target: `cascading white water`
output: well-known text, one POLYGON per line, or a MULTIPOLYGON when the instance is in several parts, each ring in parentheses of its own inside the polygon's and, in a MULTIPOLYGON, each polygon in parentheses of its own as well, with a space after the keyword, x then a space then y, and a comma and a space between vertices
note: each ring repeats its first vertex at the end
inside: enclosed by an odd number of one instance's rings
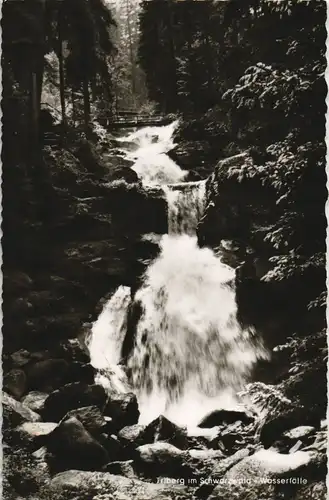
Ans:
POLYGON ((185 234, 194 235, 196 232, 197 226, 203 214, 205 207, 205 197, 206 181, 200 181, 196 182, 189 182, 181 184, 168 185, 164 187, 168 206, 168 230, 169 234, 185 234))
POLYGON ((114 365, 119 363, 121 358, 121 348, 126 333, 128 308, 131 302, 131 292, 129 287, 124 286, 120 286, 112 297, 105 305, 97 320, 93 325, 92 334, 88 342, 88 348, 90 352, 91 360, 91 364, 98 369, 105 369, 110 365, 114 365))
POLYGON ((143 314, 137 326, 136 344, 128 363, 132 373, 132 384, 139 397, 142 422, 148 422, 161 413, 177 423, 195 425, 208 411, 233 405, 235 392, 240 389, 258 358, 264 354, 262 346, 252 334, 241 329, 236 318, 236 304, 231 282, 234 276, 234 271, 217 259, 211 250, 198 248, 196 239, 187 235, 181 236, 164 236, 161 245, 161 254, 147 270, 143 287, 136 293, 136 299, 143 305, 143 314))
POLYGON ((134 161, 134 165, 131 167, 138 175, 142 179, 144 184, 152 186, 157 185, 163 185, 180 182, 187 176, 188 172, 183 170, 166 154, 174 145, 172 137, 179 122, 176 121, 169 125, 158 127, 146 127, 130 134, 120 139, 123 145, 122 149, 125 153, 127 159, 134 161), (129 148, 123 146, 128 143, 135 146, 132 151, 129 148))
MULTIPOLYGON (((160 254, 147 270, 141 287, 134 298, 142 307, 142 314, 136 326, 135 345, 127 361, 131 377, 131 384, 138 397, 141 415, 140 423, 148 423, 161 413, 178 424, 195 426, 205 414, 214 409, 236 406, 235 393, 243 387, 258 359, 267 357, 261 342, 252 331, 243 331, 237 320, 237 311, 233 284, 234 271, 226 265, 209 249, 198 247, 195 232, 205 207, 205 181, 163 185, 168 205, 169 234, 164 236, 160 243, 160 254)), ((104 366, 111 350, 111 363, 118 363, 129 302, 126 293, 120 287, 94 325, 90 347, 93 366, 104 366)), ((155 161, 158 155, 148 158, 148 165, 141 168, 143 183, 148 184, 150 180, 149 169, 153 168, 152 179, 163 181, 162 165, 155 161)), ((152 135, 148 129, 135 134, 143 149, 149 149, 152 135)), ((136 152, 136 165, 144 153, 136 152)), ((157 151, 165 148, 163 144, 157 151)), ((175 169, 181 170, 176 164, 175 169)))

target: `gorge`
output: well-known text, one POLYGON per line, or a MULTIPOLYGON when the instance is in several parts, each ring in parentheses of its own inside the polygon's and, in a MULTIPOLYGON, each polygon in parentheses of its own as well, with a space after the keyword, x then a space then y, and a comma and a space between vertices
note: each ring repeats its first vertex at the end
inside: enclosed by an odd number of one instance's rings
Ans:
POLYGON ((128 312, 131 300, 140 304, 141 316, 135 327, 133 347, 128 356, 127 363, 132 390, 137 393, 141 414, 140 423, 147 424, 162 414, 177 424, 196 426, 208 412, 222 408, 234 409, 237 404, 236 394, 247 382, 258 359, 267 358, 268 354, 259 335, 250 329, 244 331, 238 322, 234 291, 234 271, 209 249, 198 247, 196 234, 197 226, 204 212, 206 200, 206 180, 195 182, 180 182, 187 174, 165 154, 173 144, 172 138, 176 123, 168 126, 142 129, 119 140, 125 144, 127 157, 136 161, 131 168, 136 171, 145 186, 162 186, 167 203, 168 223, 168 235, 164 235, 159 243, 160 253, 145 272, 142 285, 132 300, 128 288, 120 287, 106 304, 99 318, 94 324, 88 346, 94 368, 108 368, 119 363, 122 357, 122 346, 125 338, 128 312))
POLYGON ((2 491, 6 500, 327 500, 327 366, 326 207, 327 194, 325 126, 326 103, 326 3, 300 0, 238 2, 234 0, 94 0, 28 1, 6 0, 2 6, 2 94, 3 294, 2 491))

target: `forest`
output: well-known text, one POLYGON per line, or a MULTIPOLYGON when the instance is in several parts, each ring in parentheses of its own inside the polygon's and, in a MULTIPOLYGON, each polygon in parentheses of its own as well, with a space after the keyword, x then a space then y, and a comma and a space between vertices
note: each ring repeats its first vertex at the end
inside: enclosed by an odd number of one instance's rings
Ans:
POLYGON ((2 51, 3 337, 3 498, 10 500, 148 500, 155 499, 231 500, 233 493, 241 500, 326 500, 327 403, 326 240, 326 36, 327 3, 321 0, 6 0, 2 4, 2 51), (201 379, 200 386, 214 395, 216 384, 227 384, 246 406, 217 408, 196 426, 210 433, 189 434, 188 419, 202 404, 183 407, 185 427, 166 410, 147 420, 143 405, 160 383, 154 401, 165 391, 170 401, 185 401, 183 383, 190 370, 201 379), (242 487, 235 478, 257 476, 260 469, 268 479, 303 477, 306 483, 242 487), (212 477, 233 480, 233 489, 210 483, 212 477), (222 351, 216 351, 215 331, 222 351))

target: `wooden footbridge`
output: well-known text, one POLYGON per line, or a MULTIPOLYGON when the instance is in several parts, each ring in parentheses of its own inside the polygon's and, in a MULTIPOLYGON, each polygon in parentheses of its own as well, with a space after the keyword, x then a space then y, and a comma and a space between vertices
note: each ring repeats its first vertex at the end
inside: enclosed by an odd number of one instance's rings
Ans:
POLYGON ((126 128, 141 127, 154 126, 169 125, 173 120, 174 117, 160 114, 154 114, 138 113, 132 110, 125 110, 123 111, 118 111, 113 115, 109 117, 100 117, 98 120, 101 125, 108 129, 115 129, 126 128))

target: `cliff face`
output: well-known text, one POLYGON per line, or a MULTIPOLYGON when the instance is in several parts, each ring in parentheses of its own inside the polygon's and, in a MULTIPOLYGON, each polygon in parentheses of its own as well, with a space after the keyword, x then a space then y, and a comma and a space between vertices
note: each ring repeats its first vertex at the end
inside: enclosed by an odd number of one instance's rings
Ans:
POLYGON ((326 353, 325 318, 325 308, 319 306, 325 284, 325 275, 322 267, 314 259, 311 266, 307 262, 307 257, 299 256, 293 260, 294 253, 289 247, 284 251, 277 249, 268 236, 273 228, 273 224, 279 220, 279 212, 274 191, 259 183, 253 173, 258 167, 250 154, 246 152, 221 161, 216 166, 214 171, 207 181, 207 207, 198 228, 199 245, 209 246, 218 251, 226 262, 236 268, 236 297, 240 319, 243 324, 254 326, 263 337, 269 348, 274 349, 272 354, 271 369, 266 371, 269 383, 283 382, 288 394, 293 394, 310 408, 319 408, 324 411, 326 403, 325 390, 320 390, 316 396, 312 390, 312 383, 323 388, 326 374, 325 362, 319 361, 326 353), (285 275, 280 275, 275 269, 279 258, 285 263, 285 275), (309 394, 313 394, 311 403, 308 399, 309 394), (309 351, 304 349, 307 343, 309 351), (249 175, 242 175, 247 170, 249 175))
POLYGON ((141 239, 142 234, 154 232, 167 232, 166 204, 161 191, 143 189, 134 172, 114 156, 108 156, 104 163, 95 145, 77 140, 64 149, 55 143, 44 147, 42 157, 34 170, 25 168, 21 165, 8 165, 4 173, 6 210, 4 216, 4 313, 4 352, 10 352, 18 348, 39 349, 50 348, 60 340, 77 336, 84 321, 92 319, 98 300, 121 284, 135 287, 139 276, 143 273, 147 260, 153 256, 157 250, 156 246, 141 239))
POLYGON ((317 271, 316 266, 309 270, 302 262, 297 262, 294 268, 288 268, 285 277, 275 275, 275 259, 289 257, 293 254, 290 248, 283 251, 275 247, 268 236, 280 215, 274 190, 260 183, 255 173, 258 167, 250 154, 246 152, 221 161, 217 164, 213 173, 207 180, 207 206, 204 216, 199 225, 198 232, 199 243, 214 248, 219 247, 228 263, 236 267, 237 300, 242 321, 259 327, 267 332, 270 344, 275 345, 281 340, 285 340, 288 334, 297 331, 307 333, 321 328, 322 312, 313 311, 307 306, 321 290, 323 279, 321 270, 317 271))

